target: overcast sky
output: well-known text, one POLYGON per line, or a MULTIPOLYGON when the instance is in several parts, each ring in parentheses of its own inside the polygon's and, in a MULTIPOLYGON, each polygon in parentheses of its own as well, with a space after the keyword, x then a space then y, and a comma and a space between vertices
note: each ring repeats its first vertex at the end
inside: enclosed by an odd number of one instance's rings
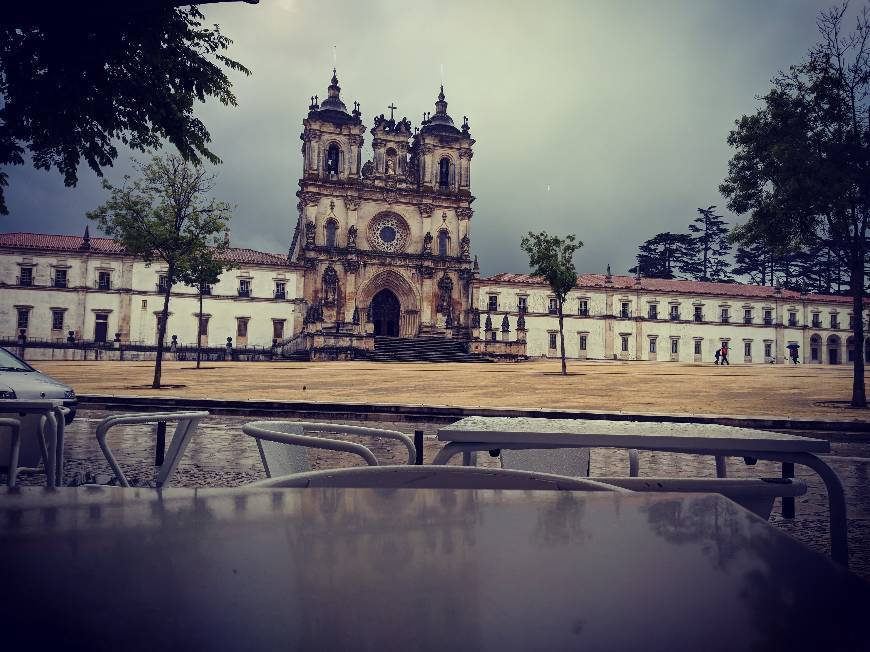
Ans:
MULTIPOLYGON (((338 74, 345 104, 359 100, 366 125, 392 102, 418 126, 423 111, 433 111, 442 68, 449 111, 458 125, 467 114, 476 143, 471 175, 475 213, 472 223, 472 247, 484 274, 527 271, 527 259, 519 247, 520 238, 529 229, 576 234, 586 244, 575 259, 580 272, 602 272, 610 262, 615 273, 626 273, 640 242, 663 230, 684 231, 700 206, 725 205, 717 190, 731 153, 725 141, 736 117, 754 110, 775 72, 799 61, 816 39, 815 15, 831 3, 808 0, 616 0, 548 2, 470 1, 368 1, 262 0, 259 5, 236 3, 205 7, 206 18, 235 41, 229 54, 254 71, 252 77, 233 76, 239 106, 233 110, 213 101, 199 110, 225 163, 217 168, 217 196, 237 206, 232 223, 233 244, 268 251, 286 251, 296 213, 294 195, 301 172, 300 133, 311 95, 326 96, 336 44, 338 74)), ((105 199, 97 178, 85 167, 75 190, 64 187, 60 174, 19 167, 10 170, 9 217, 0 217, 0 230, 81 234, 87 221, 84 214, 105 199)), ((116 181, 129 169, 124 151, 108 177, 116 181)))

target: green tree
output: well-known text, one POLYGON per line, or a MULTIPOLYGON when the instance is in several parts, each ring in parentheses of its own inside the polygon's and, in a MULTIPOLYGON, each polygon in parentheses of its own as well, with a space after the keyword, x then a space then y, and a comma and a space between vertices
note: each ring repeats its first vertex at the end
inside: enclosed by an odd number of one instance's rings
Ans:
POLYGON ((547 281, 557 300, 561 356, 561 373, 567 375, 563 322, 564 318, 563 307, 568 293, 577 283, 577 274, 573 261, 574 253, 582 247, 583 243, 572 234, 565 237, 551 236, 544 231, 537 234, 530 232, 521 241, 521 247, 529 255, 529 263, 533 273, 542 277, 547 281))
POLYGON ((684 249, 685 254, 680 265, 680 271, 692 279, 702 281, 730 281, 728 256, 731 248, 728 238, 729 230, 722 216, 716 214, 716 205, 698 209, 699 216, 688 226, 692 236, 684 249))
POLYGON ((821 13, 817 22, 821 38, 801 63, 776 76, 757 113, 739 118, 727 141, 736 151, 729 163, 728 174, 720 189, 732 211, 749 216, 745 223, 734 229, 733 240, 748 245, 757 242, 794 249, 827 245, 847 271, 853 309, 854 367, 851 405, 866 408, 863 354, 865 285, 868 268, 868 227, 870 223, 870 13, 867 6, 857 16, 855 30, 848 34, 844 23, 849 6, 845 4, 821 13))
POLYGON ((208 197, 214 186, 214 177, 199 166, 186 162, 176 154, 153 158, 147 164, 135 163, 141 176, 132 182, 126 175, 124 185, 116 187, 104 180, 104 188, 111 193, 110 199, 94 211, 88 213, 89 218, 96 221, 103 232, 119 241, 130 254, 141 257, 148 263, 161 260, 167 267, 162 310, 158 330, 157 352, 152 388, 160 388, 163 355, 172 286, 179 280, 183 270, 191 269, 194 261, 206 247, 219 245, 218 235, 226 230, 231 213, 229 204, 208 197))
POLYGON ((7 214, 4 191, 9 182, 3 167, 25 164, 25 152, 37 169, 58 168, 67 186, 77 185, 78 167, 82 160, 99 176, 118 157, 117 141, 137 152, 158 149, 164 139, 173 144, 186 161, 219 163, 219 158, 209 149, 210 133, 194 112, 195 105, 213 97, 225 105, 237 105, 225 68, 250 75, 248 68, 222 54, 232 42, 215 26, 205 26, 203 16, 195 6, 175 7, 178 2, 152 0, 140 2, 78 2, 42 4, 18 2, 3 8, 0 24, 0 214, 7 214))
POLYGON ((196 349, 196 368, 199 369, 201 365, 201 346, 203 331, 203 298, 205 294, 210 294, 212 285, 217 283, 222 273, 232 268, 232 264, 225 258, 229 240, 225 239, 218 244, 199 248, 186 257, 177 274, 178 280, 188 286, 197 289, 199 304, 196 349))
POLYGON ((639 246, 636 266, 630 269, 629 272, 635 274, 639 273, 643 276, 647 277, 669 279, 675 278, 675 272, 679 265, 684 261, 686 248, 691 244, 691 237, 685 234, 680 234, 665 232, 656 235, 639 246))

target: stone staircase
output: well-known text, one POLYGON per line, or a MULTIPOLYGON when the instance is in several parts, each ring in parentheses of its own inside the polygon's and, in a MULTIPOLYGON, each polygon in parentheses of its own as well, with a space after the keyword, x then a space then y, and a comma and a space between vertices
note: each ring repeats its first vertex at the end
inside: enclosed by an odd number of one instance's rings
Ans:
POLYGON ((468 353, 468 340, 439 337, 425 337, 409 338, 387 337, 375 337, 375 346, 374 351, 368 354, 368 359, 374 361, 411 362, 482 362, 486 361, 477 355, 468 353))

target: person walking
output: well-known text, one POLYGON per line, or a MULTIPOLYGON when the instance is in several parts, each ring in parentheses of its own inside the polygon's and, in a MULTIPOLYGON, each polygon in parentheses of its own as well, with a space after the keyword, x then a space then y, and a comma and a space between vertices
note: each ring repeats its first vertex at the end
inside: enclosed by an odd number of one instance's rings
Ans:
POLYGON ((730 366, 730 362, 728 360, 728 348, 727 343, 723 343, 720 355, 720 363, 722 366, 726 365, 730 366))
POLYGON ((721 351, 721 349, 717 349, 715 352, 715 360, 714 364, 719 366, 721 351))

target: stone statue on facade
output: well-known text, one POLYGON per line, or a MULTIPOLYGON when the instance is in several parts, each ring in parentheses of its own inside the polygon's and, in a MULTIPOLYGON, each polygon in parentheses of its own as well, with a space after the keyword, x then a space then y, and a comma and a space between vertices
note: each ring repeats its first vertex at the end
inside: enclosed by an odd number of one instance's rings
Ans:
POLYGON ((374 173, 374 164, 371 160, 363 164, 361 172, 362 177, 367 179, 372 177, 374 173))
POLYGON ((426 255, 432 255, 432 247, 433 237, 431 232, 427 232, 424 237, 423 242, 422 254, 426 255))
POLYGON ((473 310, 473 327, 480 328, 481 323, 480 318, 480 311, 476 306, 473 310))
POLYGON ((334 267, 330 263, 324 271, 322 278, 323 290, 323 296, 326 303, 333 303, 337 300, 339 283, 338 275, 334 267))
POLYGON ((453 283, 450 277, 445 272, 439 280, 437 285, 439 292, 438 312, 446 316, 448 315, 448 311, 452 312, 451 300, 452 298, 453 283))
POLYGON ((466 260, 470 258, 470 239, 467 234, 463 236, 460 242, 460 255, 462 259, 466 260))
POLYGON ((347 249, 352 250, 356 250, 356 245, 357 229, 355 225, 351 225, 348 230, 347 235, 347 249))
POLYGON ((315 237, 316 227, 313 221, 307 221, 305 227, 305 242, 306 246, 314 246, 315 242, 315 237))
POLYGON ((389 177, 395 175, 395 165, 392 158, 387 158, 386 165, 386 173, 389 177))

